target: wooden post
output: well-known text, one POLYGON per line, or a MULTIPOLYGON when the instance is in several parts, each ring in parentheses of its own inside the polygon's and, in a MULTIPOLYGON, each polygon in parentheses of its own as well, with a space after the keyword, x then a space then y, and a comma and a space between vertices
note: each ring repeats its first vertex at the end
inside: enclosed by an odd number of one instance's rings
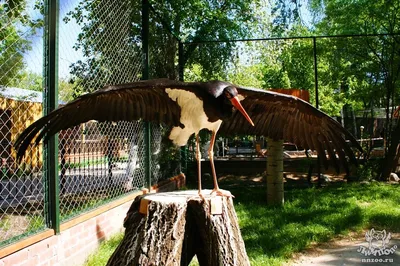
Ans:
POLYGON ((250 265, 239 229, 237 218, 231 198, 216 196, 210 196, 210 190, 203 190, 204 202, 198 195, 196 190, 150 194, 137 197, 131 206, 124 221, 125 235, 123 239, 108 262, 108 266, 135 265, 180 265, 187 266, 193 258, 196 254, 200 265, 222 265, 250 265))
POLYGON ((284 194, 283 171, 283 140, 276 141, 272 139, 268 138, 268 145, 267 168, 267 205, 284 205, 284 194))

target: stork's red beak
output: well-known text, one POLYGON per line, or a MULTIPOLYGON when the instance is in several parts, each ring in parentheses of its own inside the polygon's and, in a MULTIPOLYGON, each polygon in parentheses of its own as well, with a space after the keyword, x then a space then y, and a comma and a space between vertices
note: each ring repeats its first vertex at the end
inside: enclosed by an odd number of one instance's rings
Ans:
POLYGON ((253 127, 254 125, 254 124, 252 120, 242 106, 237 96, 230 99, 230 100, 233 106, 242 113, 242 114, 253 127))

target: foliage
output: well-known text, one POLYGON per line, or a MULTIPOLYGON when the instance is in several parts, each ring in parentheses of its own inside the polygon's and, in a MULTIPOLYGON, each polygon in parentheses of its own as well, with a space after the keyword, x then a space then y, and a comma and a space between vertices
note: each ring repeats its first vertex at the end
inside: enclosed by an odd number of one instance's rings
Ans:
POLYGON ((5 214, 5 216, 4 214, 0 220, 0 229, 4 231, 8 231, 11 227, 11 221, 10 223, 11 218, 10 220, 11 215, 7 214, 5 214))
POLYGON ((59 79, 58 84, 59 96, 59 100, 64 101, 62 102, 67 102, 71 101, 79 95, 76 95, 75 93, 77 89, 69 80, 63 79, 59 79))
POLYGON ((301 23, 300 13, 300 9, 301 1, 285 0, 277 0, 271 1, 272 6, 271 15, 273 17, 272 24, 272 33, 276 36, 282 37, 286 35, 288 31, 290 31, 293 26, 301 23))
MULTIPOLYGON (((27 74, 24 70, 25 66, 23 59, 24 53, 31 49, 29 38, 30 37, 35 34, 38 29, 43 27, 44 23, 42 18, 33 19, 27 9, 26 0, 7 0, 0 2, 0 74, 0 85, 11 86, 20 80, 24 80, 27 74)), ((34 1, 34 9, 43 12, 43 6, 40 1, 34 1)))
MULTIPOLYGON (((194 44, 185 45, 184 58, 184 66, 190 66, 194 64, 200 64, 203 78, 209 79, 221 76, 226 77, 223 73, 228 66, 234 48, 236 44, 231 42, 220 42, 198 45, 197 41, 231 40, 249 37, 258 31, 256 28, 260 18, 260 12, 254 12, 260 4, 259 1, 247 1, 229 0, 223 1, 209 0, 181 1, 164 1, 159 4, 154 2, 155 9, 160 13, 164 20, 170 22, 169 26, 184 42, 191 42, 194 44)), ((152 45, 161 46, 156 42, 152 42, 152 45)))
POLYGON ((18 79, 12 79, 9 83, 8 85, 12 87, 22 88, 23 89, 35 91, 43 91, 42 83, 43 79, 42 75, 28 71, 29 70, 21 70, 18 75, 18 79))
POLYGON ((153 155, 152 161, 157 162, 159 165, 160 179, 157 181, 170 178, 178 174, 179 172, 180 161, 181 157, 180 158, 181 147, 175 145, 171 142, 169 138, 169 134, 170 128, 166 127, 161 127, 161 143, 154 143, 154 145, 160 145, 160 151, 153 155))
MULTIPOLYGON (((336 77, 336 81, 339 82, 339 91, 349 98, 353 103, 357 103, 359 108, 372 110, 376 107, 384 107, 386 111, 385 129, 386 133, 385 137, 387 142, 385 169, 391 169, 394 153, 387 153, 391 146, 397 147, 399 138, 395 138, 395 122, 393 118, 393 109, 400 104, 400 38, 398 34, 400 27, 400 0, 388 1, 382 0, 374 1, 360 0, 352 1, 330 0, 317 1, 311 0, 313 11, 321 16, 316 26, 316 31, 321 34, 375 34, 385 33, 393 35, 383 35, 372 37, 346 39, 340 38, 330 41, 329 50, 326 49, 330 64, 331 77, 336 77)), ((385 173, 385 180, 388 176, 390 170, 385 173)))
MULTIPOLYGON (((395 94, 399 93, 397 88, 398 86, 400 71, 399 36, 395 35, 393 36, 384 36, 354 39, 339 39, 330 41, 329 49, 332 55, 328 58, 338 61, 331 66, 340 67, 341 75, 340 79, 348 86, 349 96, 360 98, 360 94, 364 102, 364 106, 384 106, 390 103, 394 104, 396 100, 395 94), (386 93, 382 94, 382 88, 386 88, 386 93), (345 76, 348 80, 343 80, 345 76)), ((400 7, 400 1, 367 1, 363 0, 353 1, 326 0, 324 1, 315 1, 314 5, 322 9, 325 15, 317 25, 318 34, 346 34, 397 33, 400 27, 399 20, 399 14, 397 11, 400 7), (317 3, 325 8, 318 6, 317 3)), ((333 73, 340 76, 339 70, 333 71, 333 73)))
MULTIPOLYGON (((150 13, 150 34, 149 38, 150 54, 150 78, 160 77, 177 78, 178 73, 176 64, 178 44, 176 37, 184 41, 196 42, 200 40, 231 39, 241 38, 260 31, 256 29, 257 19, 262 17, 259 12, 253 12, 259 5, 258 1, 249 1, 229 0, 223 1, 207 0, 181 1, 150 1, 155 11, 150 13)), ((117 23, 110 23, 109 18, 121 17, 111 0, 90 2, 81 1, 76 9, 68 14, 64 19, 67 24, 72 18, 82 27, 82 31, 74 47, 81 50, 86 58, 71 65, 71 73, 74 77, 74 81, 82 85, 82 91, 90 91, 99 87, 99 84, 112 83, 131 80, 140 78, 140 73, 129 73, 126 69, 126 59, 132 67, 141 64, 140 52, 141 44, 141 1, 125 1, 121 3, 128 14, 129 18, 122 20, 117 23), (117 53, 110 46, 119 48, 117 53), (123 27, 124 23, 132 27, 123 27), (106 9, 108 14, 104 15, 106 9)), ((200 66, 201 77, 209 79, 214 77, 227 67, 235 43, 216 43, 209 45, 201 45, 195 44, 185 45, 184 58, 184 64, 189 67, 196 65, 200 66)))
MULTIPOLYGON (((362 110, 369 110, 374 117, 374 109, 384 107, 386 111, 385 129, 388 146, 397 144, 393 135, 394 130, 393 109, 400 104, 400 91, 399 87, 400 69, 400 56, 399 17, 400 1, 375 1, 359 0, 353 1, 331 0, 314 0, 302 1, 276 0, 272 6, 271 17, 272 22, 271 33, 277 36, 322 36, 352 34, 367 34, 386 33, 394 35, 386 35, 365 37, 317 38, 316 43, 319 98, 319 108, 331 116, 341 116, 345 118, 343 123, 354 135, 358 135, 357 126, 355 122, 355 112, 362 110), (314 22, 313 26, 305 22, 301 14, 305 4, 312 16, 308 22, 314 22), (354 120, 347 122, 347 117, 354 120)), ((263 86, 267 88, 302 88, 310 91, 311 103, 315 104, 315 90, 313 52, 313 43, 311 39, 293 39, 269 41, 263 46, 260 45, 256 51, 260 54, 263 86)), ((370 135, 375 137, 378 132, 370 131, 370 135)), ((388 157, 388 162, 393 159, 388 157)), ((375 128, 371 125, 367 128, 375 128)))
POLYGON ((235 55, 232 57, 230 65, 227 71, 227 80, 233 83, 238 85, 250 87, 260 88, 262 87, 263 67, 260 60, 260 55, 257 51, 261 50, 260 43, 248 42, 247 43, 238 45, 238 46, 235 50, 235 55))
POLYGON ((31 215, 33 216, 28 216, 29 223, 28 226, 27 231, 32 232, 37 232, 44 229, 46 224, 45 221, 45 217, 44 219, 43 215, 31 215))
MULTIPOLYGON (((11 79, 8 84, 8 86, 13 87, 21 88, 23 89, 43 92, 43 76, 39 74, 24 69, 19 71, 18 78, 11 79)), ((74 99, 77 95, 74 94, 75 90, 75 86, 68 81, 63 79, 59 79, 58 85, 59 95, 59 99, 63 102, 68 102, 74 99)))
POLYGON ((261 65, 238 65, 234 67, 232 71, 228 72, 228 76, 227 79, 231 82, 238 85, 257 88, 261 88, 262 86, 262 82, 260 77, 262 76, 262 72, 261 65))
POLYGON ((138 19, 130 21, 131 16, 130 11, 135 10, 135 6, 128 6, 140 1, 125 1, 119 2, 117 6, 115 1, 107 0, 99 0, 97 1, 81 1, 75 9, 62 18, 65 24, 74 19, 81 28, 81 32, 73 48, 77 50, 81 50, 85 58, 74 63, 70 67, 73 78, 70 83, 74 83, 74 96, 78 96, 83 93, 95 90, 107 84, 114 83, 129 82, 137 79, 137 70, 134 66, 140 65, 140 56, 135 52, 140 44, 129 26, 131 23, 138 28, 138 19))
POLYGON ((24 13, 25 2, 21 0, 17 1, 2 1, 0 4, 0 57, 0 85, 8 85, 13 79, 17 79, 19 71, 24 68, 23 57, 24 52, 30 49, 30 43, 20 35, 22 34, 18 27, 19 24, 25 25, 29 24, 29 19, 28 15, 24 13))
POLYGON ((368 160, 364 163, 357 166, 356 173, 356 180, 361 181, 370 181, 376 179, 376 177, 380 175, 379 174, 380 170, 381 170, 382 160, 379 158, 380 159, 368 160))

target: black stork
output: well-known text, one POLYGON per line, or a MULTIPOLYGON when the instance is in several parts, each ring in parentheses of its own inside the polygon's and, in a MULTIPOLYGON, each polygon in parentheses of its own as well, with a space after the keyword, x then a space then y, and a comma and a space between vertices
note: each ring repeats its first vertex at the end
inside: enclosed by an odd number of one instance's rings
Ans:
POLYGON ((362 152, 361 147, 354 137, 336 121, 330 117, 299 98, 264 90, 245 88, 221 81, 199 82, 182 82, 165 79, 157 79, 126 84, 106 86, 94 92, 83 95, 36 121, 21 133, 14 145, 17 151, 18 161, 22 158, 29 144, 35 139, 36 144, 61 130, 69 128, 91 120, 104 121, 132 121, 141 119, 158 123, 164 123, 172 127, 169 138, 176 144, 180 146, 185 145, 192 134, 196 134, 196 156, 198 167, 198 189, 201 197, 201 172, 200 161, 201 157, 198 132, 205 128, 212 132, 210 147, 208 151, 214 183, 213 194, 231 196, 228 192, 219 189, 213 159, 213 148, 217 132, 225 134, 242 134, 267 136, 275 140, 283 139, 294 143, 306 149, 316 150, 323 164, 327 167, 330 160, 338 171, 341 164, 348 171, 347 158, 356 163, 355 156, 347 140, 362 152))

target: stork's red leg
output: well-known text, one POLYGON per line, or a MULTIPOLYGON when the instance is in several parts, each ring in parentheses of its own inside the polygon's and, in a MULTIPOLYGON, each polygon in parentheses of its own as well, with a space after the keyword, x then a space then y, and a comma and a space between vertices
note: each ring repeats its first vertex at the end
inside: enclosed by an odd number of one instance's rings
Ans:
POLYGON ((221 196, 233 197, 233 195, 228 191, 226 191, 219 189, 216 173, 214 163, 214 146, 216 138, 216 132, 214 131, 212 131, 212 135, 211 137, 210 144, 208 152, 213 177, 214 187, 212 194, 216 193, 214 194, 221 196))
POLYGON ((198 171, 198 193, 201 198, 204 199, 204 198, 201 191, 202 190, 201 179, 201 152, 200 148, 199 137, 197 133, 196 135, 196 156, 198 171))

